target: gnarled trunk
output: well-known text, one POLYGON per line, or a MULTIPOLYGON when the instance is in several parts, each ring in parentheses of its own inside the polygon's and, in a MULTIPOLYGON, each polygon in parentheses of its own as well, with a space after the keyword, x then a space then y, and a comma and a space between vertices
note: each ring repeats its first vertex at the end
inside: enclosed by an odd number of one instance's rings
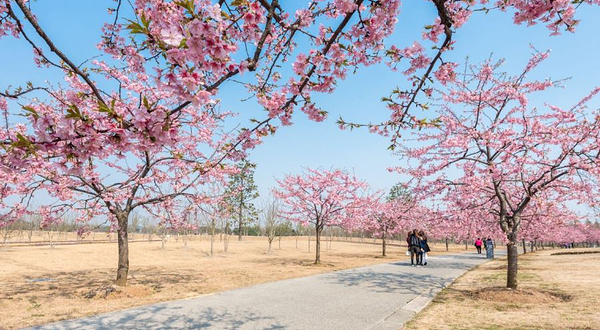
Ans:
POLYGON ((316 246, 315 250, 316 250, 315 264, 320 264, 320 251, 321 235, 323 228, 323 227, 319 220, 317 218, 316 227, 315 225, 316 233, 316 246))
POLYGON ((118 267, 117 271, 116 284, 119 286, 126 286, 129 267, 128 235, 127 225, 128 221, 128 213, 122 212, 117 214, 118 230, 117 228, 118 246, 118 267))
POLYGON ((518 261, 518 247, 517 240, 520 224, 520 214, 516 214, 508 221, 507 234, 508 241, 507 246, 507 254, 508 258, 507 271, 507 288, 517 289, 518 261))
POLYGON ((507 287, 513 289, 517 289, 518 262, 518 250, 517 245, 513 242, 509 242, 507 245, 508 262, 507 275, 507 287))

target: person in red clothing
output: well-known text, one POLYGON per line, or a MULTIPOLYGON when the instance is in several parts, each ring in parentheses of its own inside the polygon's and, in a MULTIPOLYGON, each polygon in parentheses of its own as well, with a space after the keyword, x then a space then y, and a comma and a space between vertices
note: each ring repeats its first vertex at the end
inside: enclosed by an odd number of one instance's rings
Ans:
POLYGON ((480 254, 481 254, 481 250, 483 243, 483 242, 480 238, 476 238, 478 239, 475 242, 475 246, 477 250, 477 253, 480 254))

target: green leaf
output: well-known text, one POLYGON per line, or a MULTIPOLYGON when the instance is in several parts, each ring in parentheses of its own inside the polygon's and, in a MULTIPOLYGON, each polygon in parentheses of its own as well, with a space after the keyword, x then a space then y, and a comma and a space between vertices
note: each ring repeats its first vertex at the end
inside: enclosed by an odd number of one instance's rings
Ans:
POLYGON ((149 26, 151 20, 147 18, 143 12, 142 12, 141 16, 140 14, 141 21, 143 25, 146 29, 144 30, 147 30, 149 26))
POLYGON ((66 118, 81 119, 83 119, 83 116, 82 116, 80 111, 76 105, 72 104, 68 106, 68 108, 66 118))
POLYGON ((246 4, 248 2, 245 0, 236 0, 232 1, 231 5, 234 6, 241 6, 246 4))
POLYGON ((176 1, 175 4, 187 10, 189 14, 193 16, 195 12, 195 5, 194 0, 179 0, 181 1, 176 1))
POLYGON ((114 108, 115 101, 113 98, 113 100, 111 103, 111 108, 108 107, 108 106, 103 103, 99 101, 98 104, 98 111, 101 112, 107 113, 112 116, 116 115, 116 113, 112 108, 114 108))
POLYGON ((36 119, 40 118, 39 117, 39 115, 36 110, 29 106, 23 106, 22 109, 30 113, 27 115, 30 115, 36 119))
POLYGON ((131 23, 126 26, 126 29, 130 30, 130 34, 146 34, 146 30, 137 22, 130 20, 126 19, 131 23))

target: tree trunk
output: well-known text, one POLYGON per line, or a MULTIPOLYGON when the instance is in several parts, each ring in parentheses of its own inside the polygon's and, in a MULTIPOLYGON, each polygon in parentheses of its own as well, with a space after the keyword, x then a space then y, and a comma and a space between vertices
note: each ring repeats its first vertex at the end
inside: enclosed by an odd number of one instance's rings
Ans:
POLYGON ((513 289, 517 289, 517 284, 518 262, 518 251, 517 246, 514 242, 510 241, 507 245, 508 262, 507 275, 507 287, 513 289))
POLYGON ((278 243, 278 249, 281 249, 281 242, 282 236, 279 236, 278 243))
POLYGON ((296 249, 298 249, 298 234, 296 234, 296 249))
POLYGON ((128 217, 127 213, 124 212, 117 214, 118 227, 117 231, 118 241, 118 265, 116 281, 116 285, 121 286, 126 286, 129 267, 128 235, 127 227, 128 217))
POLYGON ((316 250, 315 264, 320 264, 320 241, 322 228, 319 227, 322 227, 318 224, 317 223, 316 230, 316 246, 315 250, 316 250))
POLYGON ((224 247, 223 249, 225 253, 228 252, 229 235, 228 230, 229 225, 228 221, 225 222, 224 233, 224 247))
POLYGON ((534 241, 531 241, 530 246, 530 251, 533 252, 534 250, 534 241))
POLYGON ((238 241, 242 241, 243 219, 243 210, 244 202, 243 204, 244 199, 243 188, 243 179, 242 181, 242 190, 240 194, 240 204, 238 218, 238 241))
POLYGON ((272 241, 270 238, 268 241, 268 249, 267 253, 270 254, 272 251, 272 241))
POLYGON ((523 252, 524 254, 528 253, 526 251, 526 244, 525 239, 522 239, 523 248, 523 252))
POLYGON ((449 250, 448 239, 448 238, 445 239, 446 251, 447 253, 449 250))
POLYGON ((382 256, 385 257, 386 255, 386 237, 387 236, 383 235, 382 240, 382 256))
POLYGON ((215 238, 214 240, 215 232, 214 223, 213 226, 211 233, 210 246, 210 256, 213 256, 214 252, 214 244, 215 238))

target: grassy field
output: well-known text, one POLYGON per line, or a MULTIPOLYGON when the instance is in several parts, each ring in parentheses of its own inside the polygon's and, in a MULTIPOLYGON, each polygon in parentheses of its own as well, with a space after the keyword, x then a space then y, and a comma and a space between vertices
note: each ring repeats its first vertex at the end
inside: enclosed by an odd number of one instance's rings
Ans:
POLYGON ((600 254, 552 255, 557 252, 585 251, 585 249, 561 250, 542 250, 539 252, 519 256, 519 290, 511 291, 504 288, 506 280, 506 260, 497 260, 484 264, 465 274, 449 287, 441 292, 426 309, 404 327, 404 329, 435 329, 496 330, 553 329, 584 330, 600 329, 600 254))
MULTIPOLYGON (((217 240, 215 244, 216 255, 209 256, 209 238, 195 236, 185 247, 182 240, 168 242, 163 250, 160 242, 139 242, 130 244, 130 263, 129 286, 122 289, 111 285, 116 274, 117 254, 117 244, 91 244, 19 247, 0 247, 0 329, 12 329, 66 319, 84 316, 167 300, 186 298, 255 284, 407 258, 404 254, 406 247, 388 246, 388 257, 380 258, 381 245, 353 242, 333 241, 329 250, 327 241, 322 243, 322 264, 317 266, 312 264, 314 256, 314 239, 309 253, 307 237, 300 238, 297 249, 295 237, 284 238, 279 249, 277 240, 273 244, 273 252, 268 255, 266 238, 246 238, 241 243, 233 236, 230 241, 228 252, 223 252, 223 243, 217 240)), ((445 244, 433 245, 434 254, 445 252, 445 244)), ((451 245, 451 252, 464 252, 464 245, 451 245)))

